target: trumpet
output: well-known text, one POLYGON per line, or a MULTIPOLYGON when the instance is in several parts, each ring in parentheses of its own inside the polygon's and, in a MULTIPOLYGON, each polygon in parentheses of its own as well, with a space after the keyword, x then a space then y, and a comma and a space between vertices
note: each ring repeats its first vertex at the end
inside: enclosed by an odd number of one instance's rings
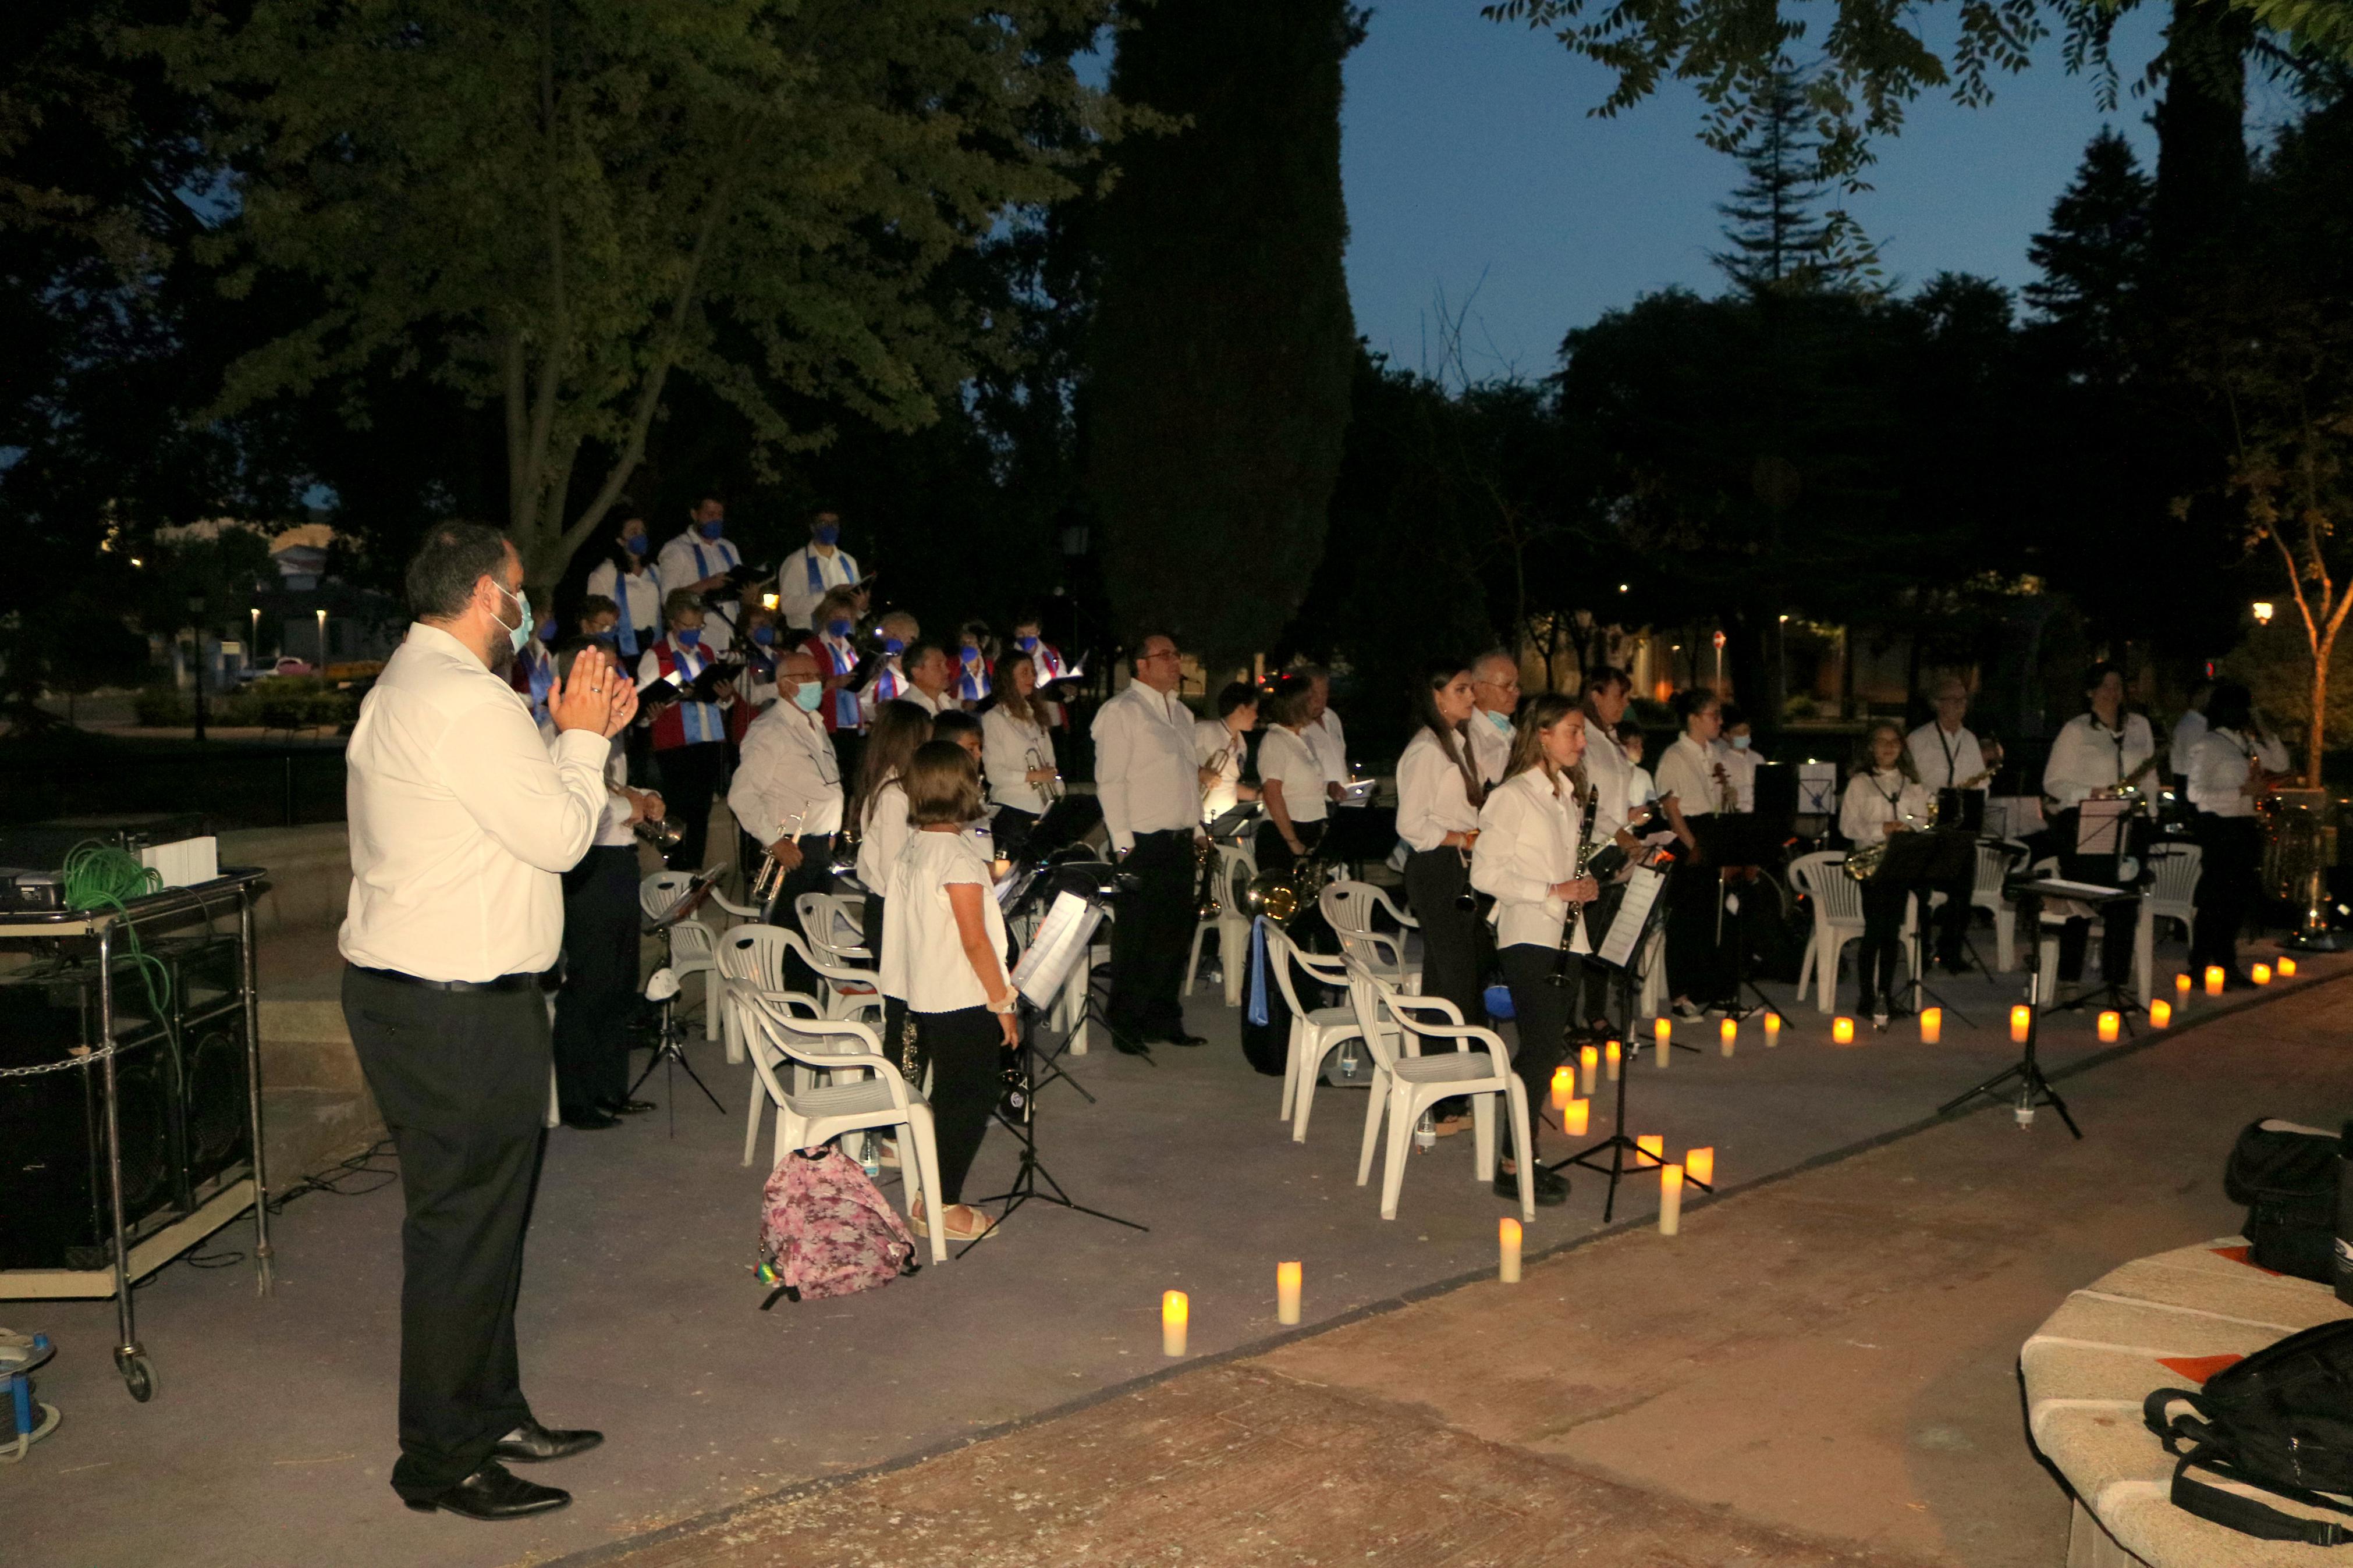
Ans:
POLYGON ((1042 803, 1051 807, 1064 797, 1065 788, 1060 777, 1057 766, 1050 755, 1041 757, 1038 748, 1033 745, 1025 748, 1024 771, 1053 770, 1053 777, 1036 785, 1042 803))
POLYGON ((1216 876, 1210 871, 1218 858, 1215 844, 1207 838, 1197 838, 1197 883, 1202 889, 1197 914, 1197 920, 1206 921, 1215 918, 1221 912, 1222 906, 1219 894, 1216 876))
POLYGON ((657 820, 642 818, 631 826, 631 830, 638 839, 665 855, 681 840, 684 835, 683 825, 667 818, 657 820))
POLYGON ((1215 773, 1219 776, 1200 784, 1198 804, 1205 805, 1209 795, 1222 781, 1222 771, 1232 756, 1231 746, 1219 748, 1205 763, 1200 764, 1201 771, 1215 773))
MULTIPOLYGON (((786 873, 783 864, 772 854, 764 854, 749 890, 749 902, 764 907, 777 893, 786 873)), ((786 831, 779 837, 798 839, 797 829, 806 817, 806 813, 790 819, 786 831)))

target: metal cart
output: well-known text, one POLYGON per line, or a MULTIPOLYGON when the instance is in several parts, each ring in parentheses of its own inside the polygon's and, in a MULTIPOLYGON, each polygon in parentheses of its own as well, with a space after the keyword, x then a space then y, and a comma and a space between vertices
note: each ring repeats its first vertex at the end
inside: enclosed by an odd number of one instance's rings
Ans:
POLYGON ((135 1283, 251 1209, 258 1289, 269 1292, 270 1270, 253 903, 266 873, 259 868, 228 868, 214 879, 133 899, 121 910, 0 912, 0 941, 84 939, 94 943, 98 1028, 84 1035, 79 1049, 61 1060, 0 1069, 0 1095, 13 1091, 13 1080, 58 1072, 97 1073, 95 1104, 101 1109, 109 1242, 103 1267, 0 1269, 0 1299, 117 1299, 120 1334, 113 1359, 132 1397, 144 1403, 154 1392, 154 1370, 136 1334, 135 1283), (232 988, 182 1023, 199 1024, 241 1014, 245 1049, 246 1113, 250 1146, 248 1158, 213 1174, 189 1193, 183 1211, 132 1244, 125 1205, 117 1054, 160 1039, 164 1025, 118 1022, 114 961, 126 932, 147 933, 201 921, 206 930, 233 909, 237 918, 237 960, 232 988))

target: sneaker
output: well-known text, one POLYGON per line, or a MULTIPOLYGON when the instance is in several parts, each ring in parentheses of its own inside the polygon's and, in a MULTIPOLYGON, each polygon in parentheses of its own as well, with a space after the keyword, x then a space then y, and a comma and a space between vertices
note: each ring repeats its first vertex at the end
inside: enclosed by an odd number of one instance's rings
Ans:
POLYGON ((1686 999, 1678 999, 1672 1003, 1672 1013, 1675 1018, 1685 1021, 1702 1021, 1708 1016, 1708 1009, 1698 1003, 1686 999))
POLYGON ((1890 1025, 1891 1016, 1886 1005, 1883 1002, 1872 1014, 1874 1029, 1883 1032, 1890 1025))
POLYGON ((1757 1007, 1735 1000, 1720 1004, 1709 1009, 1712 1013, 1737 1022, 1746 1020, 1758 1011, 1757 1007))

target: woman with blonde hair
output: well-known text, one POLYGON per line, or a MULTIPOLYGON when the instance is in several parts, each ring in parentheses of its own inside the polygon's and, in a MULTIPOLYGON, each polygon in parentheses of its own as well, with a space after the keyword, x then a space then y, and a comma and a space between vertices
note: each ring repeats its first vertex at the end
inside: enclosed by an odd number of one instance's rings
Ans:
MULTIPOLYGON (((1872 723, 1857 751, 1841 805, 1839 828, 1855 849, 1881 844, 1893 836, 1926 823, 1931 794, 1920 781, 1900 725, 1889 719, 1872 723)), ((1877 1028, 1885 1029, 1892 1015, 1895 964, 1906 903, 1915 888, 1883 873, 1861 883, 1865 926, 1858 949, 1859 1011, 1870 1013, 1877 1028)))

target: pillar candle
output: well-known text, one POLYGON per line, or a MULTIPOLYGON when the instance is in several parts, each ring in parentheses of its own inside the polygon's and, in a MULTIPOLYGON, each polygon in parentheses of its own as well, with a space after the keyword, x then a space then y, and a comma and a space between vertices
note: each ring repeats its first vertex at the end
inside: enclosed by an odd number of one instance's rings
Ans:
POLYGON ((1641 1135, 1637 1138, 1637 1165, 1656 1165, 1662 1163, 1663 1152, 1663 1135, 1641 1135))
POLYGON ((1768 1011, 1765 1016, 1764 1025, 1766 1038, 1766 1043, 1768 1047, 1778 1046, 1782 1022, 1781 1016, 1777 1012, 1768 1011))
POLYGON ((1672 1036, 1672 1019, 1666 1016, 1661 1016, 1654 1018, 1653 1028, 1654 1042, 1662 1055, 1671 1043, 1672 1036))
POLYGON ((1851 1045, 1854 1037, 1854 1025, 1852 1017, 1841 1016, 1834 1018, 1832 1027, 1834 1043, 1841 1045, 1851 1045))
POLYGON ((2121 1016, 2118 1012, 2112 1010, 2104 1010, 2097 1016, 2097 1038, 2104 1043, 2116 1043, 2119 1037, 2121 1016))
POLYGON ((2220 966, 2208 966, 2204 972, 2204 990, 2208 996, 2221 996, 2223 993, 2226 972, 2220 966))
POLYGON ((2193 987, 2193 977, 2187 972, 2178 973, 2174 981, 2179 999, 2184 1005, 2189 1001, 2193 987))
POLYGON ((1574 1097, 1575 1080, 1573 1069, 1564 1064, 1556 1068, 1551 1079, 1551 1101, 1556 1112, 1564 1110, 1567 1101, 1574 1097))
POLYGON ((1715 1152, 1712 1146, 1703 1146, 1688 1150, 1683 1165, 1688 1180, 1703 1185, 1712 1187, 1715 1180, 1714 1157, 1715 1152))
POLYGON ((1666 1164, 1661 1167, 1662 1190, 1659 1226, 1661 1234, 1667 1236, 1679 1235, 1683 1171, 1681 1165, 1666 1164))
POLYGON ((1163 1326, 1164 1355, 1180 1358, 1186 1354, 1189 1309, 1188 1298, 1186 1292, 1172 1289, 1163 1293, 1163 1326))
POLYGON ((2294 977, 2297 972, 2296 961, 2292 957, 2283 955, 2277 962, 2275 967, 2276 973, 2283 978, 2294 977))
POLYGON ((2271 983, 2273 973, 2271 966, 2265 963, 2258 963, 2253 965, 2250 971, 2250 977, 2256 985, 2266 985, 2271 983))
POLYGON ((1939 1044, 1941 1035, 1941 1008, 1932 1006, 1923 1009, 1918 1016, 1920 1037, 1922 1043, 1931 1045, 1939 1044))
POLYGON ((2152 1001, 2149 1005, 2149 1020, 2154 1027, 2161 1029, 2169 1026, 2172 1016, 2172 1005, 2160 997, 2152 1001))
POLYGON ((1579 1053, 1579 1065, 1582 1094, 1589 1098, 1594 1092, 1599 1068, 1599 1052, 1598 1047, 1588 1045, 1581 1047, 1579 1053))
POLYGON ((1620 1042, 1612 1039, 1606 1042, 1605 1052, 1608 1079, 1613 1083, 1620 1079, 1622 1055, 1620 1042))
POLYGON ((1521 1222, 1516 1218, 1505 1215, 1499 1223, 1500 1264, 1498 1276, 1503 1283, 1520 1282, 1523 1234, 1521 1222))
POLYGON ((1587 1099, 1576 1099, 1568 1101, 1563 1111, 1563 1131, 1570 1137, 1581 1137, 1587 1135, 1589 1125, 1590 1100, 1587 1099))
POLYGON ((1278 1322, 1286 1325, 1297 1325, 1301 1320, 1302 1264, 1296 1260, 1278 1263, 1277 1279, 1278 1299, 1278 1322))
POLYGON ((2010 1010, 2010 1037, 2014 1043, 2024 1044, 2028 1039, 2033 1025, 2033 1009, 2026 1005, 2015 1005, 2010 1010))
POLYGON ((1738 1035, 1738 1024, 1734 1018, 1726 1017, 1720 1022, 1719 1031, 1722 1055, 1728 1058, 1734 1055, 1738 1035))

